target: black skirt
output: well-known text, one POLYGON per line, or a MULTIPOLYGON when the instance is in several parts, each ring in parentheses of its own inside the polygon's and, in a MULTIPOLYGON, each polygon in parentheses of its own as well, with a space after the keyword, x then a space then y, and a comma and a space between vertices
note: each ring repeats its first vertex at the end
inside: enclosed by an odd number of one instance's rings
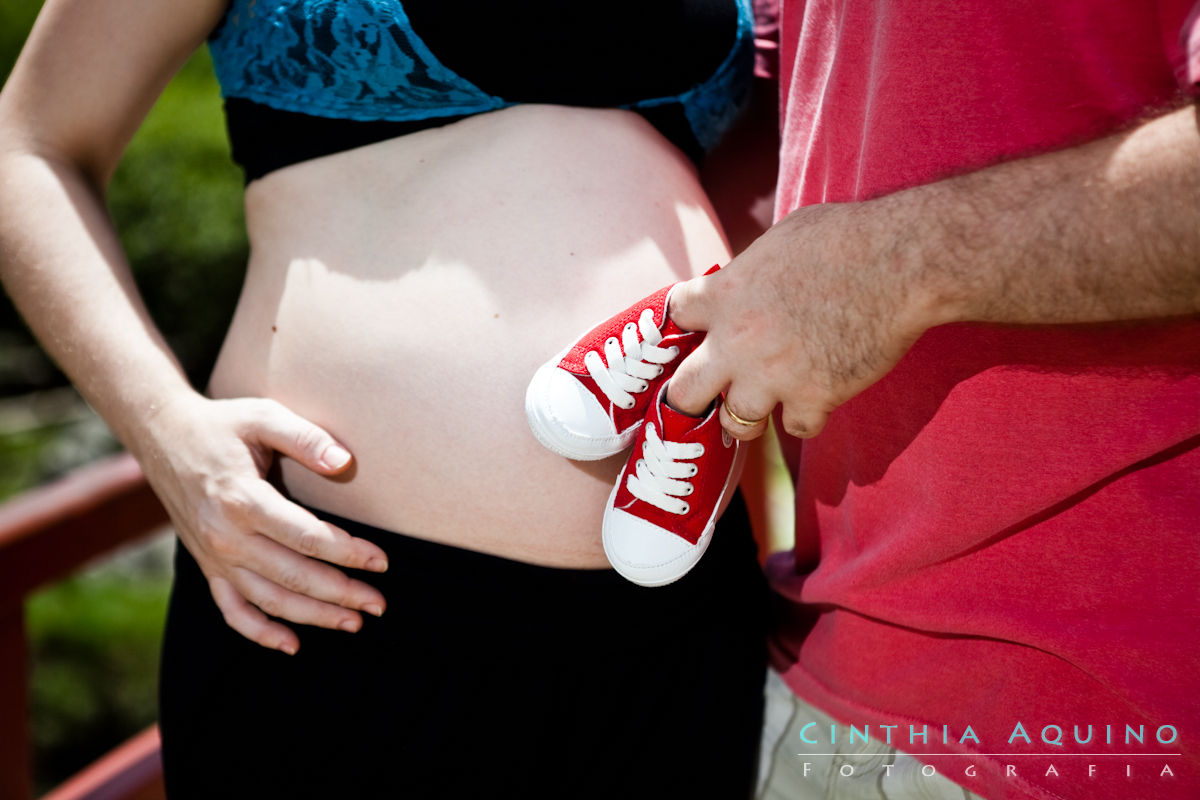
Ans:
POLYGON ((400 535, 314 510, 317 515, 384 548, 390 561, 387 574, 350 573, 382 590, 389 608, 379 620, 366 614, 363 630, 353 634, 296 625, 302 649, 293 657, 253 644, 226 626, 194 559, 180 545, 164 643, 160 694, 165 778, 171 800, 210 798, 743 798, 751 796, 762 719, 767 593, 740 496, 721 519, 708 553, 686 578, 663 588, 639 588, 609 570, 556 569, 532 565, 400 535))

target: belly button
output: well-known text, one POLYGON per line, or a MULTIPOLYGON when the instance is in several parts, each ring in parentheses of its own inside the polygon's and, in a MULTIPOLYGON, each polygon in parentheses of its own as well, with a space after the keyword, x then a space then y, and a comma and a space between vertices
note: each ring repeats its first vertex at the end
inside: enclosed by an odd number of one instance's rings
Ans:
POLYGON ((271 327, 272 333, 277 332, 277 328, 276 325, 273 324, 271 327))

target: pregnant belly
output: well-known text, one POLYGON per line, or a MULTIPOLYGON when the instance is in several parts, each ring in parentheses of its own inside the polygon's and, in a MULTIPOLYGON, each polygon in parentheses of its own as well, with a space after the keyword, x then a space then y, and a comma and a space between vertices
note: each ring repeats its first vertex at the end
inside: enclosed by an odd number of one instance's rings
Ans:
POLYGON ((689 277, 730 256, 691 165, 639 117, 625 112, 524 106, 289 167, 253 183, 246 194, 252 252, 246 285, 209 389, 216 396, 269 396, 328 429, 353 451, 356 467, 342 480, 323 479, 286 460, 281 471, 288 492, 303 502, 380 527, 516 559, 557 566, 603 566, 599 520, 621 460, 576 464, 541 449, 528 430, 523 411, 524 388, 535 368, 590 326, 664 284, 689 277))

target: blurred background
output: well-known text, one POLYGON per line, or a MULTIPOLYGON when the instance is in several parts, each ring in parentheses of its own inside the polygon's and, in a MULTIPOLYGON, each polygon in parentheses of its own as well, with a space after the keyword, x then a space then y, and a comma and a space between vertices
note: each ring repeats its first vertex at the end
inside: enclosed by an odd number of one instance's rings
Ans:
MULTIPOLYGON (((109 192, 109 207, 150 310, 196 385, 202 386, 213 363, 241 283, 246 254, 241 202, 242 174, 229 160, 219 94, 206 50, 199 51, 173 81, 130 146, 109 192)), ((33 655, 32 732, 38 793, 45 791, 155 720, 157 655, 169 583, 170 535, 166 532, 149 545, 124 552, 30 598, 26 617, 33 655)), ((119 448, 106 428, 41 351, 5 296, 0 297, 0 501, 119 448)), ((0 5, 0 75, 6 80, 42 4, 40 0, 4 0, 0 5)))

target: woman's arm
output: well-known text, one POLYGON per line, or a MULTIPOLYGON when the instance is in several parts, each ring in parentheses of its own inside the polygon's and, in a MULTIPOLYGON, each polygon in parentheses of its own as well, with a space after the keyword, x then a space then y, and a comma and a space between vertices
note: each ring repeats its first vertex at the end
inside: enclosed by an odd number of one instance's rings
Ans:
POLYGON ((221 18, 224 0, 178 3, 149 0, 48 0, 0 97, 0 279, 40 341, 134 455, 174 521, 178 533, 207 576, 215 599, 232 628, 262 645, 294 653, 299 643, 294 633, 262 612, 299 623, 356 631, 362 622, 357 610, 381 613, 385 601, 376 590, 315 559, 351 567, 385 569, 386 557, 379 548, 324 523, 283 498, 263 478, 277 450, 321 474, 333 475, 347 468, 351 456, 324 431, 267 399, 210 400, 194 391, 143 306, 104 204, 104 192, 123 150, 165 84, 221 18))

